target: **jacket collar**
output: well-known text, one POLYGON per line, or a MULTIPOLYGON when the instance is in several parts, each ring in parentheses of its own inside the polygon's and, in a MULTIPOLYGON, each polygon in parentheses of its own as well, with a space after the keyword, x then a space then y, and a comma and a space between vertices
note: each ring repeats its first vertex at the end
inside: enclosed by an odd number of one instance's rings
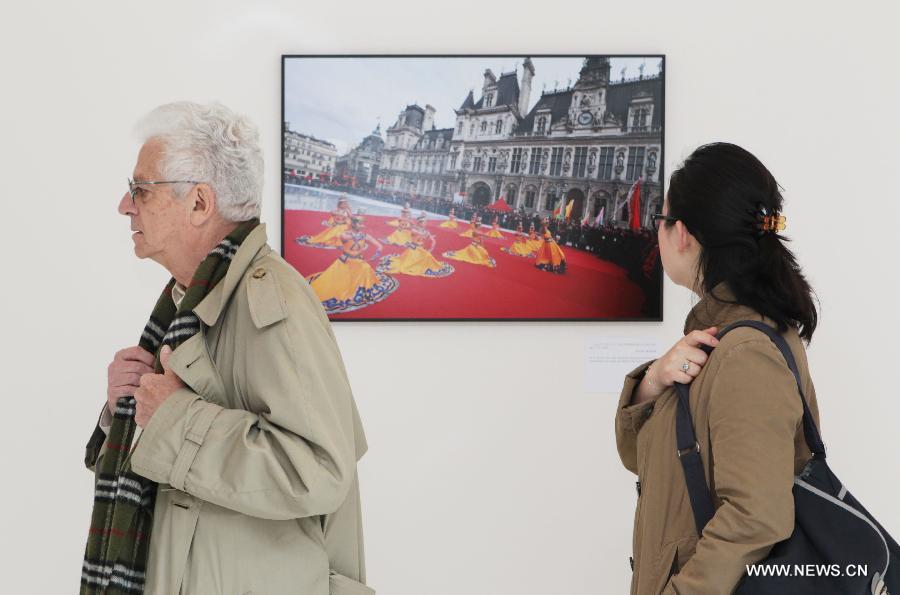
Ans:
POLYGON ((232 259, 225 276, 193 310, 208 327, 214 325, 235 289, 256 256, 266 245, 267 239, 265 224, 261 223, 251 231, 241 244, 232 259))
POLYGON ((684 334, 697 330, 702 330, 714 326, 721 330, 730 323, 740 320, 760 320, 770 322, 750 307, 734 303, 735 296, 727 283, 723 282, 715 286, 709 294, 703 297, 690 311, 686 319, 684 327, 684 334))

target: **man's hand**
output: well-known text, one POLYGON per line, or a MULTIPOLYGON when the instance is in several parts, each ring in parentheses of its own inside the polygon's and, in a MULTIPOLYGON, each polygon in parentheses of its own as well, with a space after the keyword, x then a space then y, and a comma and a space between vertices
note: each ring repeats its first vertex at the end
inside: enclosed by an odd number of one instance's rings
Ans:
POLYGON ((108 373, 107 406, 110 414, 114 415, 118 399, 124 396, 133 396, 140 385, 140 380, 143 374, 154 374, 154 355, 138 346, 134 346, 118 351, 115 355, 113 360, 108 367, 108 373))
POLYGON ((185 386, 179 377, 168 368, 168 360, 172 351, 169 346, 163 346, 160 355, 160 361, 164 371, 164 374, 147 374, 141 377, 139 387, 134 394, 136 401, 136 410, 135 421, 139 427, 144 428, 158 408, 176 390, 185 386))

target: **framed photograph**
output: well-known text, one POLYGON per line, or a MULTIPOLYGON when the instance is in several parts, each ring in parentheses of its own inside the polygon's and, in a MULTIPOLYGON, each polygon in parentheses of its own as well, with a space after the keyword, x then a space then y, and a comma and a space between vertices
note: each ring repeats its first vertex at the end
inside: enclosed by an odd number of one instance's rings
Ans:
POLYGON ((282 57, 282 256, 309 281, 332 320, 662 320, 662 270, 652 214, 661 211, 663 199, 665 64, 663 55, 408 55, 287 55, 282 57))

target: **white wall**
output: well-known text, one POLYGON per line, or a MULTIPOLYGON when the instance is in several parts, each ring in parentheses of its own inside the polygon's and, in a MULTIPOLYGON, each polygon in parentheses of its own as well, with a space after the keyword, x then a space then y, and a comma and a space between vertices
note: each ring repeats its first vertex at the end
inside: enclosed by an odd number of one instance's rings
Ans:
MULTIPOLYGON (((56 593, 76 590, 91 502, 91 476, 82 468, 83 447, 105 395, 105 368, 115 350, 134 343, 166 275, 154 263, 134 261, 127 222, 114 212, 137 153, 130 127, 149 108, 175 99, 220 100, 259 122, 268 161, 264 212, 275 247, 279 233, 280 54, 284 53, 450 53, 666 53, 667 57, 666 170, 702 142, 721 139, 739 143, 760 156, 785 188, 789 236, 822 302, 821 326, 809 351, 832 462, 849 487, 899 537, 896 430, 900 407, 897 388, 897 228, 898 220, 896 115, 898 92, 896 19, 871 2, 847 2, 845 11, 829 11, 823 3, 755 2, 743 8, 720 2, 567 3, 559 5, 552 22, 526 5, 461 1, 436 5, 426 26, 403 18, 426 9, 417 2, 182 2, 18 3, 0 21, 0 188, 3 196, 2 387, 6 421, 0 440, 4 460, 0 557, 5 592, 56 593)), ((634 479, 618 464, 612 433, 615 396, 583 393, 583 340, 611 332, 676 341, 691 302, 687 293, 668 284, 663 324, 476 323, 340 324, 336 328, 372 447, 362 466, 370 581, 384 595, 524 595, 618 593, 627 591, 634 479)))

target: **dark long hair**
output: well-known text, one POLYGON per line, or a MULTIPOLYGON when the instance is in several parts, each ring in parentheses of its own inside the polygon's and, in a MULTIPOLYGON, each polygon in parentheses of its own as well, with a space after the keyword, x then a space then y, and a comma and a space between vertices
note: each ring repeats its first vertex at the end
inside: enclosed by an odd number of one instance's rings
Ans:
POLYGON ((775 321, 783 333, 789 325, 797 329, 801 337, 809 344, 817 325, 818 315, 815 296, 794 255, 785 245, 788 239, 773 232, 761 232, 756 228, 760 208, 764 207, 769 214, 782 212, 783 198, 775 178, 756 157, 741 147, 727 143, 712 143, 697 148, 671 176, 668 193, 668 215, 682 222, 701 245, 699 264, 703 292, 708 295, 716 285, 725 281, 734 294, 736 303, 742 304, 775 321))

